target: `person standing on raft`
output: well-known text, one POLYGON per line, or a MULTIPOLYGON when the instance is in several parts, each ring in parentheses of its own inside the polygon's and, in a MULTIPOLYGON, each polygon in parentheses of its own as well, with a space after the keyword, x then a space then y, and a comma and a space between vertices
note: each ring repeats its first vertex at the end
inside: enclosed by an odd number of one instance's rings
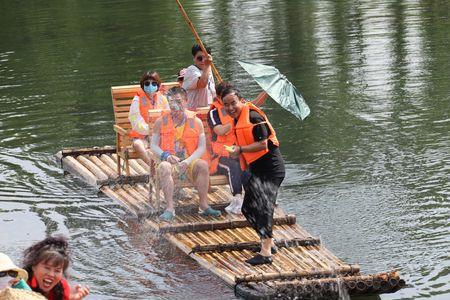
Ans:
POLYGON ((275 131, 264 112, 250 102, 245 102, 237 90, 231 86, 222 91, 222 100, 227 113, 234 118, 235 125, 236 143, 230 150, 230 155, 240 158, 242 171, 247 169, 249 177, 243 180, 245 194, 242 209, 243 214, 259 236, 261 240, 261 251, 246 262, 252 265, 269 264, 273 262, 271 255, 276 253, 277 249, 273 241, 273 216, 278 190, 285 176, 285 168, 275 131))

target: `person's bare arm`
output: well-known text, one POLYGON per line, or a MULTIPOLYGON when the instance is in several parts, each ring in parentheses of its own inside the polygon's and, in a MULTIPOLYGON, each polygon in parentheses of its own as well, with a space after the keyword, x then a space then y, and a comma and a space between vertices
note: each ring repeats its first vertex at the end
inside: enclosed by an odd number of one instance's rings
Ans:
POLYGON ((214 126, 213 130, 216 134, 221 136, 225 135, 231 131, 232 127, 230 123, 227 124, 223 125, 218 125, 214 126))
POLYGON ((161 122, 161 118, 158 118, 155 122, 152 135, 151 138, 150 148, 153 153, 158 157, 161 157, 161 155, 163 152, 159 145, 160 141, 160 132, 161 122))
POLYGON ((251 152, 256 152, 258 151, 267 149, 268 145, 268 139, 264 139, 264 140, 254 142, 254 143, 244 146, 233 146, 233 151, 229 153, 231 156, 236 158, 237 157, 242 153, 251 152))
POLYGON ((204 88, 207 86, 209 78, 209 74, 211 73, 211 70, 212 56, 208 54, 206 58, 205 59, 205 67, 202 71, 202 75, 201 76, 198 80, 197 84, 197 88, 202 89, 200 88, 204 88))
POLYGON ((187 158, 180 163, 180 171, 184 172, 187 168, 194 160, 199 159, 200 159, 205 152, 206 150, 206 139, 202 122, 199 118, 196 118, 195 120, 199 127, 200 128, 199 137, 197 149, 187 158))

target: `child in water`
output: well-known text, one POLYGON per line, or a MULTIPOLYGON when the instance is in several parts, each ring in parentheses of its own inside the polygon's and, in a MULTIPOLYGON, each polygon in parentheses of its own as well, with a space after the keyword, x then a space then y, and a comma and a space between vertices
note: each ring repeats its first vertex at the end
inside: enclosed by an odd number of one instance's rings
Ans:
POLYGON ((89 294, 89 288, 77 285, 72 288, 64 277, 67 276, 66 272, 70 262, 68 247, 68 243, 65 237, 61 236, 49 237, 33 245, 24 251, 24 268, 29 274, 28 284, 33 291, 43 294, 47 299, 54 300, 81 300, 89 294))

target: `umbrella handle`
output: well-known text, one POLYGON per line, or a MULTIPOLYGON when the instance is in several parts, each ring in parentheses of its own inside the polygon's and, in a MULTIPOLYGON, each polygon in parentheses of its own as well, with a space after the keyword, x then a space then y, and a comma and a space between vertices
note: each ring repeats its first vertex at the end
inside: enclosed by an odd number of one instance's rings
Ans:
MULTIPOLYGON (((197 43, 205 54, 207 53, 207 52, 204 45, 197 32, 184 9, 179 0, 176 0, 178 6, 183 16, 186 23, 192 32, 197 43)), ((213 73, 219 83, 223 81, 220 75, 213 62, 211 62, 211 65, 213 73)))

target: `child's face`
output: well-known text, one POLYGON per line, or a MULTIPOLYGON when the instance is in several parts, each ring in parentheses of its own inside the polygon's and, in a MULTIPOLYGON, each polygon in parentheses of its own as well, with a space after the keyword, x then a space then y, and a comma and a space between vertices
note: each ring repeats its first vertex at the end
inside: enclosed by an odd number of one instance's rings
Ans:
POLYGON ((60 265, 52 263, 52 261, 42 261, 36 265, 32 267, 34 275, 37 281, 39 287, 43 292, 47 293, 54 288, 55 285, 62 279, 63 275, 63 266, 61 263, 60 265))

